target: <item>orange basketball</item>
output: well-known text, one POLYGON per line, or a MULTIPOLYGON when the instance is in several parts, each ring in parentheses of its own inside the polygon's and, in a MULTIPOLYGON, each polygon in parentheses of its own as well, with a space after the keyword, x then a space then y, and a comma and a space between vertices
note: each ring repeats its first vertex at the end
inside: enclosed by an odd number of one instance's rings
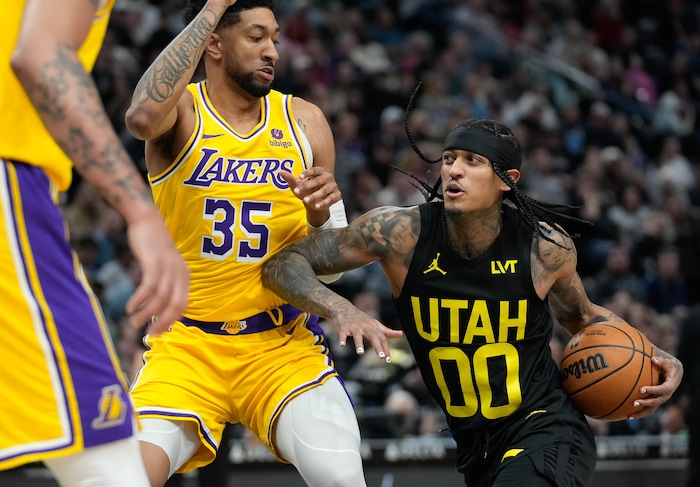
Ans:
POLYGON ((572 337, 563 351, 561 369, 563 387, 577 407, 589 417, 606 421, 616 421, 626 419, 635 412, 633 402, 646 396, 639 391, 642 386, 657 385, 659 380, 659 370, 652 362, 653 352, 651 343, 643 333, 628 324, 617 322, 606 322, 589 325, 572 337))

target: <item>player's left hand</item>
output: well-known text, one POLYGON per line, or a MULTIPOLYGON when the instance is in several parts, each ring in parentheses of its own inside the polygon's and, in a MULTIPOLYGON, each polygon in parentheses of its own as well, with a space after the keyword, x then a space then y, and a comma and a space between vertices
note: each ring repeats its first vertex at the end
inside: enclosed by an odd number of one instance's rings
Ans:
POLYGON ((317 212, 326 212, 335 203, 341 199, 341 194, 336 182, 333 174, 321 167, 311 167, 301 173, 299 177, 294 177, 289 171, 280 171, 280 175, 289 185, 295 196, 303 201, 308 211, 317 212))
POLYGON ((647 398, 639 399, 635 402, 638 410, 628 419, 638 419, 650 415, 655 411, 663 404, 668 401, 680 384, 683 374, 683 365, 678 359, 655 346, 654 351, 655 355, 652 359, 654 364, 659 367, 660 385, 643 385, 640 392, 648 394, 647 398))

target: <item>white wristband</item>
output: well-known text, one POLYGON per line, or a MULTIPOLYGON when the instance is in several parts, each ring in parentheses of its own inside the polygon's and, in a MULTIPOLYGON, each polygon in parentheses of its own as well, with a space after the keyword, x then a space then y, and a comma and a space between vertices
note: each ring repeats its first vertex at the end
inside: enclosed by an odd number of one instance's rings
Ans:
POLYGON ((313 233, 328 229, 339 228, 343 228, 348 226, 348 223, 343 200, 342 199, 329 207, 330 217, 319 227, 315 227, 307 222, 309 233, 313 233))
MULTIPOLYGON (((319 227, 315 227, 307 222, 309 233, 316 233, 324 230, 347 227, 348 223, 343 200, 342 199, 329 207, 330 214, 329 218, 319 227)), ((344 273, 338 273, 330 275, 317 276, 320 281, 326 284, 330 284, 338 280, 344 273)))

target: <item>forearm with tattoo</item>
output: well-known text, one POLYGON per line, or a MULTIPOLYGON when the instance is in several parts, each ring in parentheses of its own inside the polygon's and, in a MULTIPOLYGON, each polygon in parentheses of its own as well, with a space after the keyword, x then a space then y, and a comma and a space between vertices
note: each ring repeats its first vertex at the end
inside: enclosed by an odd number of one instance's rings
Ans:
POLYGON ((96 186, 104 198, 112 205, 118 208, 125 202, 136 199, 152 203, 151 193, 140 175, 135 169, 128 155, 117 137, 104 109, 98 92, 91 77, 85 70, 72 49, 58 44, 45 63, 38 68, 36 75, 22 76, 23 86, 42 120, 56 141, 73 162, 75 169, 84 177, 96 186))
POLYGON ((143 75, 135 88, 133 99, 142 102, 151 100, 157 103, 162 103, 170 99, 176 91, 178 83, 183 80, 188 83, 197 66, 205 47, 205 42, 208 37, 216 28, 220 15, 205 7, 189 26, 182 31, 162 52, 143 75))
POLYGON ((368 258, 367 245, 360 232, 352 226, 346 228, 322 232, 308 235, 305 239, 291 245, 288 249, 302 255, 316 275, 330 275, 361 267, 376 259, 368 258))
POLYGON ((293 303, 297 306, 321 317, 332 318, 334 308, 347 304, 346 300, 323 285, 317 278, 310 264, 302 255, 289 250, 285 250, 269 258, 263 267, 262 280, 264 285, 272 290, 278 295, 287 301, 293 303))

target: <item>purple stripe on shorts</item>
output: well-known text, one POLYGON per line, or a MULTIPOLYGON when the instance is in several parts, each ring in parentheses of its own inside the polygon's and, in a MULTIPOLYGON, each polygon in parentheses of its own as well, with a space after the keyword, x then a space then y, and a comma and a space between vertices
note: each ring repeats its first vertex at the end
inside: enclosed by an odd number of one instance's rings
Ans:
POLYGON ((75 275, 73 255, 65 233, 62 215, 49 196, 49 182, 43 172, 28 165, 16 164, 24 211, 27 231, 41 287, 54 319, 70 370, 73 388, 78 401, 85 447, 93 446, 129 437, 133 434, 133 410, 122 380, 121 372, 115 370, 109 350, 113 348, 110 337, 102 332, 101 317, 96 316, 90 298, 82 284, 75 275))
POLYGON ((197 422, 201 436, 212 448, 214 451, 218 451, 218 447, 205 428, 198 416, 178 411, 179 412, 157 409, 141 409, 137 412, 142 416, 152 416, 172 418, 174 420, 183 420, 186 418, 192 418, 197 422))

